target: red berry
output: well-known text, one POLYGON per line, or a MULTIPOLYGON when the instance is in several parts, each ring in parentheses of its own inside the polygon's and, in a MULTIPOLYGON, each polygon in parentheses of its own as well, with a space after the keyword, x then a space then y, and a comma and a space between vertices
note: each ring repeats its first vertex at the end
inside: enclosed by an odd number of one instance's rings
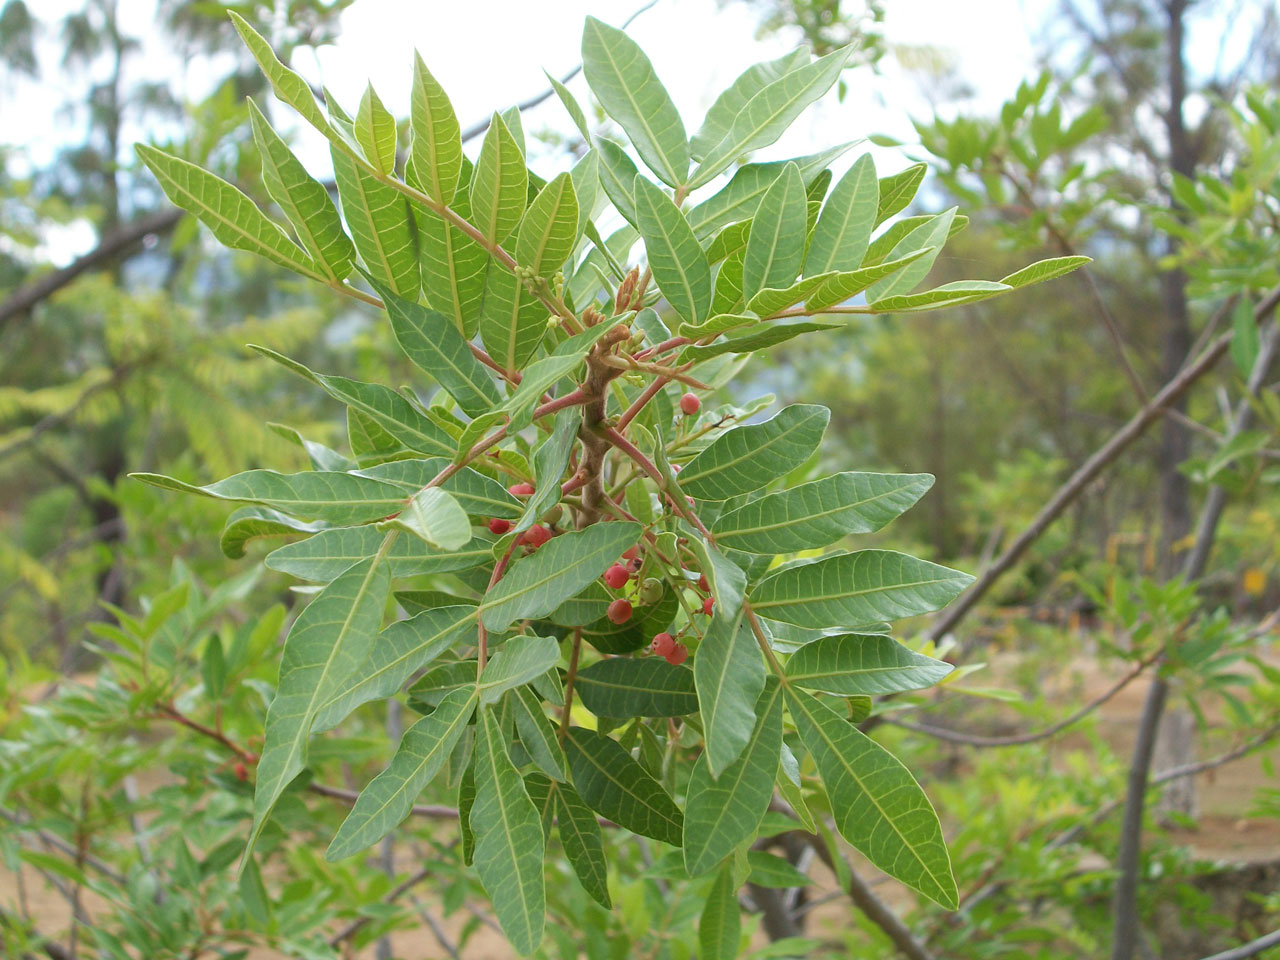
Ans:
POLYGON ((651 650, 655 655, 666 657, 674 650, 676 645, 674 637, 669 633, 663 632, 656 635, 651 642, 651 650))
POLYGON ((625 586, 630 578, 630 572, 627 567, 619 563, 616 563, 607 570, 603 576, 605 582, 611 589, 618 590, 625 586))
POLYGON ((693 416, 699 411, 701 404, 700 400, 694 393, 685 393, 680 399, 679 404, 682 411, 686 416, 693 416))
POLYGON ((639 555, 639 550, 638 546, 633 546, 623 553, 622 558, 628 560, 637 560, 639 555))
POLYGON ((632 617, 632 605, 629 601, 620 598, 612 601, 608 607, 607 612, 607 616, 610 621, 615 624, 621 624, 626 622, 632 617))
POLYGON ((548 541, 552 536, 549 530, 540 524, 535 524, 523 533, 518 540, 519 544, 528 546, 536 549, 548 541))
POLYGON ((688 657, 689 650, 684 644, 680 643, 675 645, 671 652, 665 656, 666 661, 673 665, 678 665, 683 663, 688 657))
POLYGON ((700 574, 697 586, 700 591, 704 593, 709 593, 710 590, 709 583, 705 574, 700 574))
POLYGON ((535 491, 534 486, 527 482, 519 482, 508 487, 508 492, 515 496, 531 496, 535 491))
POLYGON ((246 781, 248 777, 248 773, 246 765, 243 762, 237 761, 234 765, 233 769, 236 777, 241 781, 246 781))
POLYGON ((714 598, 708 596, 703 603, 702 610, 704 614, 711 615, 714 607, 714 598))
POLYGON ((509 531, 511 524, 509 520, 502 518, 492 518, 489 522, 488 527, 491 533, 498 535, 503 535, 509 531))

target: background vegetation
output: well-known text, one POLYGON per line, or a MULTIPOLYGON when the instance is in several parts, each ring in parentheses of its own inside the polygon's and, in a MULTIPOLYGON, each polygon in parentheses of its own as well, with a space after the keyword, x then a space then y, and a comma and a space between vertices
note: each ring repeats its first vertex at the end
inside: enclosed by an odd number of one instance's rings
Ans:
MULTIPOLYGON (((1280 718, 1276 630, 1280 401, 1274 382, 1280 159, 1280 23, 1272 3, 1109 0, 1052 5, 1036 27, 1042 65, 989 114, 972 112, 947 52, 887 43, 879 4, 759 0, 760 29, 823 51, 858 43, 843 89, 868 71, 896 71, 930 91, 935 114, 918 117, 891 170, 925 161, 930 171, 908 215, 959 205, 971 218, 933 268, 930 286, 973 274, 1001 276, 1036 258, 1088 254, 1091 266, 1054 283, 935 316, 877 315, 834 336, 777 347, 740 388, 831 407, 824 467, 934 473, 931 493, 874 540, 980 576, 958 603, 907 631, 959 668, 936 692, 878 700, 863 726, 914 770, 942 815, 961 893, 961 910, 949 913, 882 878, 855 855, 836 859, 787 821, 767 822, 747 891, 744 956, 1201 957, 1234 948, 1264 951, 1280 921, 1280 798, 1271 764, 1280 718)), ((217 172, 266 203, 245 98, 271 111, 265 85, 225 14, 278 25, 271 41, 284 61, 333 41, 346 2, 224 3, 161 0, 154 30, 221 77, 208 97, 189 103, 168 84, 133 83, 140 38, 124 35, 118 0, 93 0, 58 22, 19 0, 0 6, 1 83, 35 80, 64 91, 77 141, 46 163, 14 124, 0 142, 0 755, 0 952, 7 956, 504 956, 484 894, 461 862, 451 796, 430 796, 378 855, 330 865, 320 855, 359 786, 384 765, 402 721, 381 707, 313 747, 314 783, 283 801, 275 820, 293 838, 266 873, 234 877, 253 795, 246 778, 297 595, 254 546, 238 561, 218 549, 226 507, 137 484, 128 472, 156 472, 200 482, 254 466, 299 470, 324 454, 298 439, 345 447, 343 411, 243 347, 252 341, 350 378, 399 384, 411 374, 376 315, 245 254, 225 251, 171 206, 133 159, 132 140, 144 138, 217 172), (96 240, 87 256, 52 263, 50 237, 90 224, 96 240), (142 697, 125 682, 141 657, 170 678, 161 695, 142 697), (197 687, 215 704, 194 711, 197 687)), ((570 882, 552 885, 547 955, 682 957, 694 953, 708 881, 683 878, 656 846, 610 834, 612 911, 598 907, 570 882)), ((527 134, 549 153, 581 155, 585 145, 527 120, 527 134)))

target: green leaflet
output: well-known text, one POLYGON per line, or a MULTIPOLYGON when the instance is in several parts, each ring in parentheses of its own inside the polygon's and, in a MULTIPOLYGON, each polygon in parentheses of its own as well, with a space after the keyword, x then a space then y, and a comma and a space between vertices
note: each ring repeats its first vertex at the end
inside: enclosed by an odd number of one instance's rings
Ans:
MULTIPOLYGON (((452 318, 457 328, 469 339, 475 335, 482 315, 486 276, 492 262, 489 252, 472 237, 434 211, 422 206, 414 206, 420 249, 424 296, 429 306, 452 318)), ((452 209, 463 218, 470 219, 472 212, 467 188, 474 173, 464 156, 458 191, 452 203, 452 209)), ((503 269, 494 262, 493 270, 503 269)), ((413 172, 410 167, 405 174, 413 172)))
POLYGON ((930 474, 886 474, 845 472, 768 495, 721 515, 711 527, 717 541, 723 547, 759 554, 782 554, 827 546, 850 534, 876 532, 916 503, 934 483, 930 474))
POLYGON ((692 175, 690 186, 697 187, 710 181, 739 157, 776 141, 801 112, 825 93, 835 82, 854 49, 852 44, 786 74, 759 90, 734 117, 728 132, 719 143, 712 147, 692 175))
POLYGON ((750 868, 749 881, 755 885, 774 889, 796 888, 810 885, 814 882, 805 874, 801 872, 786 859, 762 850, 748 850, 746 856, 750 868))
POLYGON ((796 322, 790 323, 778 322, 739 336, 732 336, 705 346, 693 346, 685 348, 681 354, 681 362, 692 360, 700 361, 728 353, 752 353, 763 350, 807 333, 833 329, 838 324, 796 322))
POLYGON ((905 618, 945 607, 974 579, 970 575, 893 551, 865 550, 833 556, 784 569, 762 580, 750 594, 752 606, 762 616, 802 626, 823 628, 905 618))
POLYGON ((799 272, 805 256, 807 204, 804 185, 797 166, 788 162, 777 179, 764 194, 755 213, 744 253, 743 270, 743 294, 748 303, 763 288, 781 289, 791 284, 799 272))
POLYGON ((644 52, 623 31, 605 24, 593 17, 587 17, 582 38, 582 61, 587 83, 607 113, 622 126, 644 162, 662 181, 672 187, 682 186, 688 173, 689 157, 688 139, 679 113, 644 52))
POLYGON ((474 690, 476 685, 477 661, 473 659, 457 661, 447 661, 435 664, 408 688, 408 707, 423 713, 428 713, 436 707, 447 694, 460 689, 474 690))
POLYGON ((349 145, 329 123, 314 96, 309 85, 302 77, 279 61, 269 45, 244 18, 230 9, 228 15, 279 99, 293 108, 309 123, 333 143, 345 149, 349 149, 349 145))
POLYGON ((804 463, 818 447, 830 417, 830 410, 819 405, 796 404, 786 407, 773 418, 762 423, 736 427, 721 435, 683 467, 678 485, 687 494, 701 500, 723 500, 754 491, 804 463))
POLYGON ((568 598, 576 594, 598 577, 628 548, 638 540, 641 530, 640 524, 628 522, 609 522, 597 524, 580 531, 562 534, 539 548, 535 554, 515 562, 507 573, 487 594, 481 606, 483 622, 492 631, 505 631, 515 620, 547 616, 568 598))
POLYGON ((716 778, 712 776, 705 753, 695 762, 687 792, 683 855, 686 868, 690 876, 699 876, 712 870, 742 844, 753 837, 765 814, 772 796, 782 747, 782 700, 778 682, 771 677, 754 704, 754 721, 746 747, 716 778))
POLYGON ((939 682, 954 669, 949 664, 915 652, 884 635, 841 635, 824 637, 803 646, 792 655, 786 664, 786 674, 791 682, 803 687, 840 696, 879 695, 926 688, 939 682))
POLYGON ((262 537, 271 537, 299 533, 313 533, 325 528, 323 523, 299 521, 269 507, 247 506, 234 511, 227 519, 220 538, 220 546, 224 556, 234 560, 245 556, 245 546, 249 541, 262 537))
POLYGON ((281 228, 262 213, 249 197, 232 185, 195 165, 144 144, 135 144, 135 151, 156 177, 165 193, 174 204, 195 215, 224 246, 256 253, 278 265, 318 280, 326 279, 321 270, 285 233, 281 228))
POLYGON ((897 173, 880 179, 878 185, 878 203, 874 226, 878 226, 906 207, 914 197, 927 170, 927 165, 921 162, 912 165, 897 173))
POLYGON ((546 907, 543 862, 545 840, 541 820, 507 751, 506 739, 492 708, 482 706, 474 767, 475 798, 469 814, 469 825, 474 834, 474 865, 505 934, 519 954, 526 955, 536 950, 542 938, 546 907))
POLYGON ((808 298, 806 305, 809 312, 818 312, 825 308, 843 302, 881 279, 892 276, 926 255, 936 253, 937 247, 928 246, 907 254, 901 258, 882 262, 852 271, 831 275, 808 298))
POLYGON ((787 162, 796 162, 807 189, 826 167, 852 148, 853 143, 849 142, 818 153, 786 161, 747 164, 738 169, 725 187, 688 211, 687 219, 699 238, 705 240, 728 224, 752 218, 763 194, 773 184, 787 162))
POLYGON ((520 146, 499 114, 495 113, 491 119, 469 186, 472 221, 491 243, 500 244, 518 227, 525 210, 528 188, 528 173, 520 146))
POLYGON ((312 729, 317 733, 333 728, 359 706, 393 696, 413 674, 427 666, 440 654, 466 639, 475 640, 478 609, 471 605, 452 604, 428 609, 408 619, 396 621, 378 634, 371 653, 359 669, 342 678, 341 684, 317 714, 312 729))
POLYGON ((567 762, 556 732, 543 708, 541 698, 527 686, 520 686, 508 692, 507 697, 521 743, 530 757, 543 773, 555 780, 562 781, 567 780, 567 762))
POLYGON ((744 306, 743 287, 743 263, 744 251, 736 251, 727 257, 716 276, 714 294, 710 313, 713 319, 718 316, 731 315, 744 306))
MULTIPOLYGON (((520 515, 522 507, 518 499, 511 495, 503 484, 470 468, 462 468, 440 484, 440 488, 450 493, 464 508, 468 514, 480 517, 495 517, 514 518, 520 515)), ((443 458, 395 460, 354 471, 356 475, 374 478, 401 487, 406 498, 429 485, 440 472, 450 465, 450 460, 443 458)))
POLYGON ((397 132, 395 119, 385 107, 372 86, 368 84, 359 105, 353 127, 354 137, 369 163, 382 174, 392 174, 395 168, 397 132))
MULTIPOLYGON (((376 553, 384 534, 373 526, 355 526, 324 530, 306 540, 286 545, 267 555, 263 563, 270 568, 302 579, 321 582, 331 581, 358 560, 372 556, 376 553)), ((464 548, 454 551, 438 551, 416 537, 397 537, 387 556, 387 562, 395 578, 470 569, 482 565, 491 565, 493 561, 491 540, 475 536, 464 548)))
POLYGON ((778 288, 764 288, 755 293, 748 302, 748 310, 760 317, 767 319, 804 300, 813 292, 840 275, 837 271, 806 277, 786 287, 778 288))
POLYGON ((463 162, 463 155, 459 123, 447 96, 415 51, 413 78, 410 99, 410 157, 416 174, 425 192, 440 204, 451 204, 457 190, 463 162))
POLYGON ((408 531, 432 546, 448 551, 460 549, 469 543, 472 537, 470 523, 466 512, 454 497, 439 487, 429 487, 421 490, 412 496, 404 508, 389 524, 408 531))
POLYGON ((688 545, 698 558, 700 569, 707 576, 715 602, 714 614, 717 619, 731 620, 736 617, 741 607, 747 579, 744 571, 726 556, 714 545, 706 541, 700 533, 681 518, 678 525, 681 532, 688 540, 688 545))
POLYGON ((576 99, 563 83, 544 69, 544 74, 568 113, 585 142, 590 144, 592 139, 585 115, 576 99))
POLYGON ((1067 256, 1042 260, 1027 266, 1001 279, 1001 283, 1016 289, 1029 286, 1062 276, 1090 262, 1092 258, 1081 256, 1067 256))
POLYGON ((550 279, 561 268, 572 253, 578 239, 579 205, 572 177, 569 173, 561 173, 545 185, 537 194, 520 223, 515 246, 515 257, 518 264, 532 269, 537 276, 550 279))
POLYGON ((757 63, 739 75, 731 85, 717 97, 708 112, 699 131, 690 140, 690 151, 695 160, 700 159, 727 135, 735 119, 752 97, 767 85, 809 62, 809 52, 801 48, 772 61, 757 63))
MULTIPOLYGON (((595 232, 591 219, 600 191, 599 154, 593 149, 586 152, 571 168, 569 172, 578 205, 578 218, 574 243, 589 228, 595 232)), ((595 233, 593 243, 600 237, 595 233)))
POLYGON ((531 681, 555 666, 559 659, 559 643, 552 637, 516 636, 502 644, 490 657, 476 685, 483 705, 496 703, 506 691, 531 681))
POLYGON ((269 422, 265 425, 279 436, 305 450, 314 470, 343 472, 353 468, 354 463, 343 455, 317 442, 306 439, 295 429, 282 424, 269 422))
POLYGON ((879 313, 898 312, 921 312, 981 301, 1008 291, 1014 288, 1002 283, 989 281, 967 280, 953 282, 919 293, 885 297, 870 304, 871 311, 879 313))
POLYGON ((255 103, 249 99, 249 110, 254 137, 261 157, 263 179, 269 194, 282 209, 317 266, 334 282, 340 282, 348 276, 352 268, 355 250, 343 227, 336 208, 326 189, 309 174, 287 145, 271 127, 255 103))
POLYGON ((718 778, 742 753, 751 739, 756 722, 756 705, 765 684, 764 665, 751 630, 740 615, 731 619, 717 616, 712 621, 698 648, 693 669, 705 738, 705 758, 712 778, 718 778))
POLYGON ((335 524, 351 524, 380 519, 403 509, 406 498, 400 489, 384 482, 345 473, 314 471, 291 474, 283 474, 270 470, 249 470, 205 486, 195 486, 160 474, 134 473, 132 477, 162 488, 224 500, 259 504, 305 519, 323 520, 335 524))
POLYGON ((634 183, 637 228, 643 238, 653 276, 664 296, 680 316, 689 324, 698 324, 709 317, 712 297, 711 273, 706 258, 690 226, 672 200, 660 189, 641 176, 634 183))
POLYGON ((634 194, 634 186, 638 173, 636 166, 622 146, 607 138, 597 137, 594 141, 595 149, 599 155, 599 173, 602 187, 610 201, 621 215, 633 226, 637 221, 634 194))
POLYGON ((840 833, 878 868, 946 908, 955 910, 958 896, 949 857, 938 819, 929 801, 908 770, 897 759, 824 704, 797 689, 787 687, 788 704, 801 738, 813 757, 827 791, 840 833))
POLYGON ((560 411, 555 417, 552 432, 540 445, 533 455, 535 491, 529 498, 519 519, 513 527, 513 532, 519 533, 527 529, 560 500, 561 481, 577 438, 578 429, 582 421, 582 413, 574 407, 560 411))
POLYGON ((699 703, 694 684, 694 672, 685 667, 673 665, 658 657, 638 659, 615 657, 599 661, 579 671, 575 689, 583 705, 597 716, 614 718, 647 717, 677 717, 697 712, 699 703))
POLYGON ((397 827, 409 815, 415 799, 440 770, 464 731, 476 706, 475 690, 459 689, 447 695, 432 714, 419 720, 405 732, 389 766, 364 788, 324 854, 330 862, 350 857, 376 843, 397 827))
POLYGON ((568 858, 582 886, 598 903, 607 908, 612 907, 607 885, 607 869, 600 826, 595 816, 570 783, 549 783, 550 794, 555 799, 555 814, 561 840, 568 858))
MULTIPOLYGON (((474 865, 475 836, 470 824, 470 816, 475 800, 475 788, 474 763, 468 761, 463 769, 458 788, 459 832, 460 845, 463 862, 466 866, 474 865)), ((464 738, 463 743, 467 743, 470 738, 464 738)), ((478 735, 475 740, 479 740, 478 735)))
POLYGON ((908 293, 926 276, 949 234, 957 209, 952 207, 908 233, 890 252, 886 258, 890 261, 899 259, 926 247, 933 247, 932 251, 917 259, 904 269, 871 285, 866 291, 866 299, 870 304, 894 295, 908 293))
POLYGON ((633 832, 677 846, 681 845, 683 817, 679 809, 658 783, 616 742, 603 734, 571 726, 565 744, 574 784, 584 801, 598 813, 633 832))
POLYGON ((864 154, 850 168, 838 182, 823 206, 805 258, 804 271, 806 276, 857 269, 868 248, 879 202, 879 187, 873 160, 869 154, 864 154))
POLYGON ((342 211, 356 248, 367 270, 403 298, 416 299, 419 288, 418 246, 415 240, 408 201, 395 189, 365 170, 335 146, 330 152, 342 211))
POLYGON ((502 402, 502 397, 485 367, 474 354, 453 320, 442 313, 396 296, 389 288, 375 282, 373 286, 383 299, 396 340, 405 354, 414 364, 438 381, 469 417, 479 416, 502 402))
POLYGON ((345 677, 359 669, 372 648, 389 592, 390 580, 389 568, 376 557, 356 563, 319 593, 296 619, 285 641, 276 692, 267 713, 263 747, 257 769, 253 823, 241 869, 250 861, 250 855, 281 794, 306 765, 308 739, 316 715, 342 685, 345 677))
POLYGON ((720 871, 708 892, 698 923, 699 960, 733 960, 739 956, 739 945, 741 938, 741 909, 737 896, 737 881, 734 875, 734 864, 728 863, 720 871))

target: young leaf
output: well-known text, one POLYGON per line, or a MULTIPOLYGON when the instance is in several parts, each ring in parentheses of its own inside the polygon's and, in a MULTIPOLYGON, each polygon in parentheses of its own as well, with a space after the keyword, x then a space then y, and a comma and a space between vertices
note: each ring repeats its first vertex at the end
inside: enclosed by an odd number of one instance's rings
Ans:
POLYGON ((478 614, 475 606, 454 603, 425 610, 408 619, 396 621, 378 634, 371 653, 359 669, 345 676, 331 697, 317 713, 312 729, 316 733, 332 729, 360 705, 393 696, 413 674, 426 667, 442 653, 469 637, 474 641, 478 614))
POLYGON ((830 410, 819 405, 796 404, 786 407, 773 418, 762 423, 736 427, 721 435, 683 467, 678 484, 686 494, 702 500, 721 500, 756 491, 763 485, 803 464, 818 447, 830 417, 830 410))
POLYGON ((390 523, 415 535, 430 545, 446 551, 459 549, 470 542, 472 536, 469 518, 456 499, 439 487, 430 487, 421 490, 411 497, 404 509, 390 523))
POLYGON ((806 299, 809 295, 840 274, 836 272, 830 272, 807 277, 785 287, 779 288, 766 287, 752 295, 747 305, 748 311, 766 319, 806 299))
POLYGON ((843 302, 880 280, 894 275, 922 257, 936 253, 937 247, 928 246, 907 254, 901 258, 882 262, 852 271, 830 275, 808 298, 806 306, 811 314, 843 302))
POLYGON ((262 213, 249 197, 232 185, 195 165, 144 144, 135 144, 135 151, 156 177, 165 193, 174 204, 193 214, 208 227, 217 239, 227 247, 253 252, 281 266, 318 280, 326 279, 321 270, 285 233, 281 228, 262 213))
POLYGON ((539 769, 554 780, 563 781, 567 779, 567 761, 555 730, 542 707, 542 700, 528 686, 519 686, 509 692, 507 697, 521 743, 539 769))
POLYGON ((712 870, 744 842, 753 836, 765 814, 772 796, 782 745, 782 701, 778 683, 771 677, 754 705, 754 720, 748 742, 739 756, 716 777, 712 776, 705 753, 695 762, 688 786, 683 850, 685 867, 690 876, 699 876, 712 870))
POLYGON ((709 110, 699 131, 691 138, 690 149, 693 159, 699 160, 727 135, 735 119, 752 97, 766 86, 809 62, 809 52, 802 47, 775 60, 755 64, 739 75, 731 85, 719 95, 709 110))
POLYGON ((1090 262, 1091 258, 1083 256, 1068 256, 1037 261, 1001 279, 1001 283, 1016 289, 1033 285, 1065 275, 1090 262))
POLYGON ((739 757, 751 738, 756 719, 756 704, 765 683, 764 666, 752 632, 741 616, 732 618, 714 617, 699 646, 693 672, 704 730, 706 759, 712 779, 717 778, 739 757))
POLYGON ((1013 289, 1006 284, 989 281, 968 280, 951 282, 923 292, 886 297, 870 303, 870 310, 878 313, 901 312, 921 312, 949 307, 965 303, 971 303, 987 299, 1013 289))
POLYGON ((884 474, 847 472, 838 474, 768 495, 721 515, 712 526, 717 542, 724 547, 760 554, 782 554, 827 546, 851 534, 875 532, 915 504, 934 483, 930 474, 884 474))
POLYGON ((737 884, 732 863, 728 863, 721 870, 710 888, 699 919, 698 930, 699 960, 732 960, 739 956, 739 943, 741 939, 741 910, 737 897, 737 884))
POLYGON ((783 569, 760 582, 751 593, 752 607, 762 616, 805 627, 825 628, 904 618, 946 607, 973 579, 970 575, 893 551, 865 550, 833 556, 783 569))
POLYGON ((534 952, 542 939, 546 908, 543 866, 545 839, 540 818, 508 753, 505 736, 491 707, 481 707, 474 771, 475 797, 468 821, 475 837, 474 862, 483 887, 490 896, 497 918, 513 947, 523 956, 534 952))
POLYGON ((707 577, 715 603, 714 613, 717 619, 733 620, 740 610, 746 585, 746 573, 728 558, 713 544, 704 539, 700 532, 681 518, 677 526, 688 541, 688 545, 698 559, 699 567, 707 577))
POLYGON ((502 402, 502 397, 485 367, 475 356, 453 320, 441 313, 397 296, 388 288, 374 282, 373 286, 382 298, 397 342, 405 354, 414 364, 434 378, 453 397, 468 416, 479 416, 502 402))
POLYGON ((270 470, 249 470, 205 486, 196 486, 158 474, 136 473, 130 475, 157 487, 230 501, 254 503, 305 519, 323 520, 335 524, 361 523, 382 518, 399 511, 406 499, 401 489, 385 482, 344 473, 313 471, 294 474, 283 474, 270 470))
POLYGON ((534 452, 533 463, 536 485, 513 529, 516 534, 529 528, 554 505, 560 501, 561 482, 577 439, 577 433, 582 421, 581 412, 571 407, 556 415, 551 433, 534 452))
POLYGON ((326 189, 309 174, 287 145, 271 127, 255 103, 249 99, 249 110, 254 137, 261 157, 263 178, 269 194, 284 212, 316 264, 333 282, 341 282, 351 272, 355 250, 343 227, 336 208, 326 189))
POLYGON ((710 317, 712 286, 710 268, 702 249, 684 216, 671 199, 660 189, 641 176, 634 180, 636 225, 643 239, 653 275, 663 295, 679 315, 688 323, 697 324, 710 317))
MULTIPOLYGON (((355 526, 325 530, 306 540, 284 546, 267 555, 264 562, 267 567, 306 580, 325 582, 332 580, 357 561, 375 554, 385 534, 372 526, 355 526)), ((476 536, 463 549, 452 551, 436 551, 420 538, 400 536, 396 539, 386 558, 393 574, 397 578, 464 570, 492 563, 492 541, 476 536)))
POLYGON ((578 202, 572 178, 569 173, 561 173, 545 185, 537 194, 520 223, 515 248, 515 258, 521 266, 531 268, 538 277, 550 278, 559 270, 572 252, 578 237, 578 202))
POLYGON ((786 666, 786 673, 791 682, 803 687, 840 696, 879 695, 926 688, 939 682, 954 669, 950 664, 917 653, 888 637, 879 635, 841 635, 824 637, 802 647, 791 656, 786 666))
POLYGON ((688 139, 679 113, 645 53, 623 31, 608 25, 593 17, 587 17, 582 40, 583 69, 588 84, 606 112, 625 130, 646 165, 664 182, 673 188, 685 183, 689 164, 688 139))
POLYGON ((585 115, 573 94, 568 89, 559 79, 544 70, 544 74, 568 113, 575 126, 587 144, 591 143, 592 139, 585 115))
POLYGON ((506 631, 515 620, 547 616, 566 599, 576 594, 598 577, 629 547, 640 537, 640 524, 628 522, 608 522, 594 525, 580 531, 565 533, 539 548, 536 554, 513 564, 510 570, 486 595, 481 607, 483 620, 487 630, 506 631))
POLYGON ((752 220, 752 226, 745 250, 743 272, 743 294, 748 301, 764 288, 784 289, 795 280, 805 256, 806 210, 805 189, 797 165, 789 163, 763 196, 752 220))
POLYGON ((926 163, 916 163, 895 174, 880 179, 878 186, 878 204, 873 229, 905 208, 914 197, 927 170, 926 163))
POLYGON ((353 128, 354 136, 366 158, 375 169, 384 174, 392 174, 395 168, 397 131, 395 119, 385 107, 372 86, 368 84, 359 104, 353 128))
POLYGON ((583 705, 596 716, 622 719, 634 717, 679 717, 697 712, 699 701, 695 691, 694 673, 686 667, 673 665, 657 657, 638 659, 615 657, 599 661, 579 671, 575 688, 583 705))
POLYGON ((932 247, 933 251, 917 259, 904 269, 871 285, 866 292, 866 298, 869 304, 897 294, 909 293, 927 274, 948 236, 957 208, 952 207, 908 233, 890 252, 886 259, 890 261, 899 259, 926 247, 932 247))
POLYGON ((805 108, 822 96, 835 82, 856 45, 851 44, 791 72, 764 87, 745 104, 735 117, 726 135, 713 147, 695 170, 690 182, 692 188, 708 182, 725 169, 738 157, 775 142, 805 108))
POLYGON ((850 168, 839 181, 824 205, 813 234, 805 260, 804 270, 805 276, 856 269, 860 265, 868 247, 879 202, 879 188, 873 160, 869 154, 864 154, 850 168))
POLYGON ((622 146, 606 138, 598 137, 594 139, 595 149, 599 155, 599 172, 601 184, 610 201, 621 215, 633 226, 637 223, 634 194, 634 187, 638 173, 636 166, 622 146))
POLYGON ((529 682, 555 666, 559 659, 559 644, 553 637, 517 636, 509 640, 497 649, 489 659, 477 683, 482 705, 496 703, 506 691, 529 682))
POLYGON ((315 533, 324 528, 323 522, 309 522, 297 520, 270 508, 255 506, 247 506, 237 510, 228 517, 220 538, 220 545, 223 555, 231 559, 239 559, 245 555, 245 546, 249 541, 262 537, 287 535, 293 533, 315 533))
POLYGON ((936 812, 908 770, 894 757, 827 706, 793 687, 787 687, 788 701, 798 732, 814 759, 828 793, 839 832, 878 868, 948 909, 956 909, 958 895, 948 853, 936 812))
POLYGON ((491 243, 501 244, 514 232, 524 214, 528 190, 528 174, 522 151, 499 114, 495 113, 491 119, 469 186, 472 221, 491 243))
POLYGON ((417 297, 420 283, 417 242, 415 238, 407 199, 392 187, 380 181, 335 146, 330 152, 341 206, 355 246, 368 271, 400 296, 414 301, 417 297))
POLYGON ((389 766, 365 787, 324 854, 330 862, 350 857, 376 843, 393 830, 409 815, 416 798, 440 770, 464 731, 476 706, 477 699, 475 690, 459 689, 447 694, 431 714, 419 720, 405 732, 389 766))
POLYGON ((594 810, 628 830, 676 846, 681 845, 683 817, 679 809, 658 783, 615 741, 600 733, 570 726, 565 745, 574 784, 584 801, 594 810))
POLYGON ((463 155, 459 123, 447 96, 416 51, 410 101, 410 128, 412 136, 409 147, 414 170, 426 193, 440 204, 451 204, 457 190, 463 162, 463 155))
POLYGON ((267 712, 264 741, 257 769, 253 823, 242 866, 246 863, 281 794, 306 765, 308 741, 315 716, 340 687, 345 677, 357 670, 371 651, 389 592, 390 580, 388 566, 375 556, 354 565, 319 593, 296 619, 285 641, 276 693, 267 712))

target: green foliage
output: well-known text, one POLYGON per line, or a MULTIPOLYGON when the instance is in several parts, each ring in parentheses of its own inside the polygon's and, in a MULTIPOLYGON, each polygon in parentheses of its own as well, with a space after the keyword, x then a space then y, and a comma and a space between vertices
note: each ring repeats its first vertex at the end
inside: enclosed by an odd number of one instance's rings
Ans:
POLYGON ((840 716, 849 707, 865 716, 869 695, 917 689, 945 678, 948 666, 875 633, 875 624, 940 609, 970 582, 968 575, 888 550, 825 551, 851 535, 878 531, 928 490, 928 476, 842 473, 811 480, 805 468, 820 451, 830 411, 799 403, 758 424, 743 413, 676 415, 679 382, 725 384, 753 353, 838 323, 787 324, 794 317, 914 310, 976 300, 1078 265, 1044 266, 1001 283, 970 281, 915 295, 956 222, 954 208, 871 242, 873 226, 909 202, 920 171, 880 180, 868 158, 857 160, 823 203, 827 167, 845 148, 781 163, 744 165, 710 198, 697 197, 741 156, 771 143, 834 83, 853 52, 847 47, 815 60, 800 52, 746 72, 716 104, 693 142, 648 59, 624 33, 589 18, 582 43, 587 83, 665 191, 642 174, 623 146, 603 139, 573 171, 546 181, 527 170, 516 115, 495 117, 474 167, 465 155, 450 100, 420 59, 415 59, 407 167, 396 176, 394 123, 369 89, 353 121, 330 99, 328 116, 240 17, 235 22, 278 95, 330 140, 346 226, 259 113, 253 115, 268 191, 290 218, 302 248, 228 183, 150 147, 139 149, 175 201, 195 211, 221 239, 386 310, 396 344, 441 390, 426 404, 413 392, 327 374, 260 349, 349 408, 351 461, 312 445, 324 468, 292 475, 257 469, 202 487, 153 473, 138 476, 159 486, 252 505, 231 520, 223 543, 234 554, 256 536, 304 536, 268 556, 267 566, 325 584, 290 630, 267 720, 244 876, 257 877, 252 854, 291 785, 308 765, 311 733, 341 724, 355 707, 394 695, 417 672, 408 705, 428 714, 405 732, 389 765, 366 786, 328 848, 331 860, 353 856, 393 830, 437 777, 461 784, 464 848, 513 947, 526 954, 540 946, 549 896, 542 866, 552 822, 589 897, 610 904, 606 852, 590 809, 623 828, 679 848, 690 875, 716 873, 698 928, 704 956, 735 956, 742 932, 736 890, 776 784, 803 810, 809 799, 832 810, 841 833, 879 867, 928 898, 952 906, 957 893, 937 816, 902 764, 840 716), (643 264, 619 270, 592 223, 599 189, 645 241, 643 264), (394 581, 449 572, 449 589, 396 595, 422 612, 381 629, 394 581), (693 669, 633 652, 662 630, 693 650, 693 669), (787 714, 818 780, 781 773, 787 714), (678 337, 649 309, 662 299, 675 311, 678 337), (344 281, 355 253, 373 293, 344 281), (688 760, 702 744, 687 781, 663 755, 688 760), (558 731, 545 709, 560 704, 558 731), (846 302, 862 289, 870 306, 846 302))

